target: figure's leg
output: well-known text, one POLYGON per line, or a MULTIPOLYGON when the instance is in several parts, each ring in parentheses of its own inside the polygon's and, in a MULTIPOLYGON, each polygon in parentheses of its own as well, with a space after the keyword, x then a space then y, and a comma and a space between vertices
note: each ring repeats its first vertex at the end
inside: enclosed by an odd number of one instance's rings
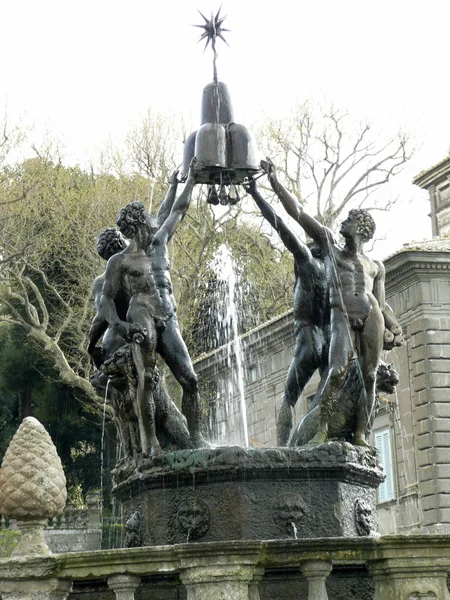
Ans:
POLYGON ((293 426, 293 410, 304 388, 320 364, 323 342, 323 333, 315 327, 309 326, 304 326, 300 330, 296 338, 296 344, 293 358, 288 373, 277 422, 277 442, 278 446, 286 446, 293 426))
POLYGON ((186 419, 174 402, 168 393, 163 380, 159 378, 154 392, 156 413, 156 419, 159 427, 164 433, 165 438, 177 449, 186 449, 190 447, 190 439, 186 419))
POLYGON ((169 319, 164 329, 160 333, 158 343, 158 351, 183 389, 182 406, 182 412, 186 417, 190 434, 191 442, 195 448, 202 444, 200 433, 201 411, 197 379, 188 350, 179 330, 176 314, 169 319))
POLYGON ((328 437, 328 425, 330 420, 333 416, 333 412, 338 406, 339 394, 349 369, 354 352, 354 333, 350 328, 346 317, 340 308, 336 307, 331 307, 330 316, 330 340, 328 356, 328 370, 327 377, 323 386, 319 403, 319 410, 318 429, 314 437, 309 443, 324 443, 328 437))
POLYGON ((361 367, 364 383, 366 393, 361 395, 361 399, 357 408, 354 442, 355 445, 366 445, 367 443, 365 438, 369 425, 374 406, 375 398, 376 377, 383 347, 384 329, 384 318, 375 298, 371 297, 372 309, 364 324, 364 328, 360 336, 361 356, 361 367))
POLYGON ((161 449, 156 435, 155 418, 155 404, 153 396, 156 359, 156 330, 154 320, 142 314, 148 307, 135 307, 130 302, 127 319, 130 323, 138 325, 143 333, 134 335, 132 345, 132 354, 136 369, 138 381, 136 396, 136 412, 138 420, 142 451, 145 454, 161 453, 161 449))

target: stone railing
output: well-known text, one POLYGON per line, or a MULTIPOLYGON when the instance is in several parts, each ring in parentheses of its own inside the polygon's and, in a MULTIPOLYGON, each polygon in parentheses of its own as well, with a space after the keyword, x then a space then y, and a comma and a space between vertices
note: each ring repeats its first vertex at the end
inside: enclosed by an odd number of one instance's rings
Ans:
MULTIPOLYGON (((46 541, 53 553, 74 552, 88 550, 98 550, 101 546, 102 529, 101 520, 100 497, 99 492, 89 492, 86 496, 87 509, 79 509, 68 503, 61 515, 48 520, 48 524, 43 531, 46 541)), ((17 525, 13 520, 9 520, 0 515, 0 556, 9 555, 13 538, 11 536, 13 532, 17 534, 16 539, 21 535, 17 533, 17 525), (4 541, 4 552, 2 548, 2 541, 4 541)))
POLYGON ((35 598, 57 600, 108 597, 107 589, 114 590, 116 600, 134 600, 135 596, 153 598, 179 598, 178 588, 185 587, 188 600, 255 600, 295 598, 299 600, 325 600, 335 598, 366 600, 450 600, 446 579, 450 570, 450 536, 412 535, 374 538, 331 538, 292 540, 220 542, 148 547, 0 560, 0 593, 2 600, 31 600, 35 598))

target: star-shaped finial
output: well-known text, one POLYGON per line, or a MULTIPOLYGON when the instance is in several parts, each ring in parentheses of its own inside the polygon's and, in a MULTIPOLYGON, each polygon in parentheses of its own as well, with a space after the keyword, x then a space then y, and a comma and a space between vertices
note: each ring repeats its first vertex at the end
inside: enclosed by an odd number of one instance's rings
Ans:
POLYGON ((201 25, 193 25, 205 30, 200 37, 199 42, 206 38, 205 51, 210 41, 215 53, 215 43, 217 36, 221 39, 228 45, 229 45, 222 33, 230 30, 222 27, 222 24, 226 17, 221 17, 220 12, 222 7, 220 7, 215 16, 215 18, 211 12, 211 18, 207 19, 200 11, 198 11, 202 17, 204 19, 205 23, 201 25))

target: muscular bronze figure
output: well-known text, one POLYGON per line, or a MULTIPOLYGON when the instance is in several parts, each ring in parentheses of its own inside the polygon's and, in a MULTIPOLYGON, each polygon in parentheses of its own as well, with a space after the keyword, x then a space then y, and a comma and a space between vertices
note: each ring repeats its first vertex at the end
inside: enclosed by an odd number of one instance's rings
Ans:
POLYGON ((160 448, 154 426, 154 408, 150 407, 150 417, 147 421, 142 416, 154 388, 153 374, 158 350, 183 388, 183 410, 187 418, 192 444, 196 446, 200 444, 199 427, 200 418, 197 380, 188 351, 180 333, 176 317, 176 308, 169 271, 167 244, 186 213, 190 203, 195 180, 194 172, 192 167, 183 191, 173 204, 167 218, 154 219, 145 209, 142 203, 134 202, 123 208, 118 215, 117 224, 122 233, 133 242, 132 248, 110 258, 107 266, 100 304, 100 313, 120 336, 133 341, 133 357, 138 375, 137 403, 142 447, 149 448, 151 452, 159 452, 160 448), (121 290, 129 300, 125 321, 118 313, 115 299, 121 290))
POLYGON ((361 395, 357 410, 353 442, 358 445, 366 445, 366 433, 368 429, 375 399, 375 388, 376 376, 385 340, 389 343, 401 343, 401 329, 385 300, 384 280, 385 274, 383 263, 368 258, 363 252, 363 245, 374 236, 375 224, 369 213, 363 210, 353 210, 342 224, 340 231, 346 244, 342 247, 334 241, 331 231, 305 212, 299 202, 278 181, 273 163, 268 160, 261 163, 268 176, 272 187, 290 216, 297 221, 320 248, 323 254, 329 293, 330 337, 328 352, 328 370, 326 378, 321 387, 320 412, 318 430, 310 442, 319 443, 326 441, 328 434, 328 423, 334 412, 338 410, 339 394, 353 359, 358 361, 362 380, 361 395), (385 335, 385 329, 389 329, 390 335, 385 335))
POLYGON ((321 374, 327 365, 329 326, 329 311, 327 305, 327 282, 324 265, 319 249, 314 245, 310 248, 300 240, 296 234, 289 228, 257 190, 256 181, 252 181, 245 189, 252 196, 264 217, 277 232, 287 249, 292 253, 294 258, 295 280, 293 314, 295 326, 295 350, 288 373, 277 422, 277 446, 286 446, 293 426, 293 408, 307 383, 318 368, 321 374))
MULTIPOLYGON (((105 272, 94 280, 92 290, 96 310, 96 314, 92 322, 89 334, 89 340, 88 351, 96 367, 99 368, 107 360, 126 342, 125 338, 114 328, 109 325, 101 310, 100 304, 105 276, 105 272), (102 346, 96 346, 102 337, 102 346)), ((126 240, 120 231, 115 228, 108 228, 99 234, 97 241, 97 250, 100 257, 107 261, 116 254, 128 248, 131 252, 134 248, 134 244, 126 240)), ((169 189, 158 211, 156 218, 157 223, 160 227, 170 213, 175 200, 178 183, 178 170, 171 175, 169 189)), ((121 320, 125 321, 130 299, 123 288, 120 288, 114 300, 117 312, 121 320)))
MULTIPOLYGON (((124 455, 121 470, 130 458, 135 462, 142 451, 140 446, 138 421, 135 409, 135 393, 137 386, 136 370, 132 359, 130 345, 125 338, 102 317, 100 311, 100 303, 105 276, 104 272, 93 281, 93 294, 97 313, 93 320, 90 331, 90 341, 88 350, 98 370, 90 380, 99 393, 104 395, 109 379, 108 399, 113 409, 113 416, 124 455), (103 337, 101 347, 95 344, 103 337)), ((155 387, 154 391, 155 417, 159 440, 163 448, 184 449, 190 447, 189 436, 186 420, 168 394, 157 368, 155 368, 155 387)), ((97 249, 100 256, 106 260, 127 248, 128 243, 117 228, 109 228, 99 234, 97 242, 97 249)), ((119 291, 114 300, 119 317, 125 321, 128 307, 128 299, 123 291, 119 291)), ((173 175, 171 188, 176 185, 176 174, 173 175)), ((166 199, 170 196, 170 189, 166 199)))

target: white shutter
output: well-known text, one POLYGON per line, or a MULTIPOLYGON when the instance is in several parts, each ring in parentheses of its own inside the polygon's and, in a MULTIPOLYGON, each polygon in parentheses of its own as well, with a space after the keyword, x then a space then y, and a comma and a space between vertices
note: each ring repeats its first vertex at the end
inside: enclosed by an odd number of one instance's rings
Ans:
POLYGON ((392 458, 390 435, 390 428, 375 432, 375 445, 379 453, 380 463, 386 476, 385 481, 378 487, 378 502, 381 503, 386 502, 395 498, 392 458))

